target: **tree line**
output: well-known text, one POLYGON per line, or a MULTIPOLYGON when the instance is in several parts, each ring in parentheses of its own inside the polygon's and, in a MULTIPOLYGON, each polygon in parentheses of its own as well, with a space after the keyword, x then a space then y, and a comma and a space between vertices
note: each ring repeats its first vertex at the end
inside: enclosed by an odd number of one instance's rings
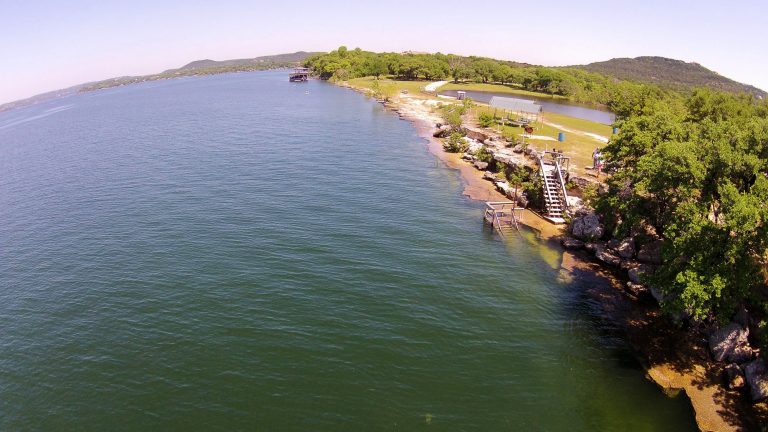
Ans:
POLYGON ((350 50, 343 46, 328 53, 310 56, 304 64, 322 79, 346 81, 350 79, 371 76, 377 77, 388 76, 403 80, 435 80, 450 79, 455 82, 470 81, 506 85, 525 90, 566 97, 578 102, 610 105, 616 97, 628 91, 625 87, 633 84, 612 79, 603 75, 574 68, 559 68, 535 66, 509 61, 505 61, 482 57, 447 54, 376 53, 362 50, 358 48, 350 50))

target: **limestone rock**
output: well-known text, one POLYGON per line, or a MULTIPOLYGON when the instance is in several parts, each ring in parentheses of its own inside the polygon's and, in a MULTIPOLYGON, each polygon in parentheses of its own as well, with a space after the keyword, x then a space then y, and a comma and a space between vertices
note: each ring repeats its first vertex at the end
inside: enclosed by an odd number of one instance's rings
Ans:
POLYGON ((626 238, 621 241, 615 249, 616 253, 621 257, 625 259, 630 259, 634 256, 635 252, 635 244, 633 238, 626 238))
POLYGON ((730 389, 739 389, 744 387, 745 383, 744 373, 738 365, 734 363, 727 365, 724 371, 725 375, 726 383, 730 389))
POLYGON ((648 288, 643 285, 638 283, 634 283, 630 281, 626 285, 629 291, 633 294, 638 297, 648 292, 648 288))
POLYGON ((664 294, 657 288, 649 285, 648 289, 654 299, 660 304, 662 304, 665 298, 664 294))
POLYGON ((637 259, 642 262, 652 264, 662 264, 661 250, 664 243, 660 240, 656 240, 642 246, 639 250, 637 254, 637 259))
POLYGON ((474 165, 477 169, 482 171, 487 169, 489 163, 481 161, 476 161, 475 160, 474 165))
POLYGON ((602 242, 588 242, 586 243, 585 244, 585 249, 590 252, 593 253, 597 253, 597 252, 602 250, 605 248, 605 244, 602 242))
POLYGON ((735 323, 732 323, 714 332, 709 339, 709 345, 713 358, 717 361, 725 361, 735 363, 741 363, 752 359, 752 350, 748 343, 748 339, 749 332, 740 325, 735 323))
POLYGON ((483 148, 483 144, 477 140, 465 137, 464 139, 468 146, 467 151, 468 153, 472 153, 473 154, 477 152, 483 148))
POLYGON ((653 268, 646 264, 640 264, 627 270, 627 274, 629 279, 634 283, 643 283, 643 277, 644 275, 653 273, 653 268))
POLYGON ((439 138, 444 138, 450 135, 450 126, 437 124, 438 129, 433 133, 433 136, 439 138))
POLYGON ((584 248, 584 242, 580 240, 576 239, 572 237, 565 237, 561 239, 561 243, 565 249, 570 250, 576 250, 584 248))
POLYGON ((602 237, 604 232, 604 227, 600 222, 596 213, 589 213, 588 214, 574 218, 571 227, 571 231, 573 236, 579 239, 585 240, 598 239, 602 237))
POLYGON ((768 371, 764 362, 762 359, 757 359, 745 365, 743 369, 745 374, 747 384, 749 388, 753 401, 757 401, 768 398, 768 371))
POLYGON ((591 184, 590 180, 584 177, 575 176, 571 176, 570 178, 570 182, 574 183, 579 189, 584 190, 587 186, 591 184))
POLYGON ((524 149, 522 145, 521 144, 517 144, 513 147, 512 151, 515 153, 523 153, 524 149))
POLYGON ((604 263, 609 265, 618 267, 621 263, 621 259, 611 251, 607 249, 601 249, 596 251, 595 256, 596 258, 604 263))
POLYGON ((518 194, 517 201, 520 206, 524 208, 528 206, 529 202, 528 198, 525 193, 519 193, 518 191, 518 194))
POLYGON ((494 173, 490 171, 486 171, 483 176, 483 178, 490 181, 494 181, 497 179, 495 174, 494 173))

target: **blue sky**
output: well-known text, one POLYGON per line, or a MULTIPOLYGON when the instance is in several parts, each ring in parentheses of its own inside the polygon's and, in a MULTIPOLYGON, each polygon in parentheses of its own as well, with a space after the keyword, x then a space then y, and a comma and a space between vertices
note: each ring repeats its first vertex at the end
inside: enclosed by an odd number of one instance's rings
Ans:
POLYGON ((657 55, 697 62, 728 77, 768 90, 768 34, 763 27, 768 19, 768 1, 641 1, 549 0, 545 2, 489 1, 380 1, 295 0, 276 2, 246 1, 119 1, 21 1, 0 0, 0 103, 84 82, 117 76, 153 73, 204 58, 219 60, 306 50, 328 51, 342 44, 374 51, 400 51, 409 50, 480 55, 546 65, 579 64, 619 57, 657 55))

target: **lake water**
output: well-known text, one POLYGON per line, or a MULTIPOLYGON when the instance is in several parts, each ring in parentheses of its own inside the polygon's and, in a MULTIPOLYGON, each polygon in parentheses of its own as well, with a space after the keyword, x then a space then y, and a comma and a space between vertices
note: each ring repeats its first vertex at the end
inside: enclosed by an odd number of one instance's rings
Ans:
MULTIPOLYGON (((608 111, 566 100, 532 96, 528 95, 519 95, 503 93, 471 91, 466 91, 466 96, 483 103, 489 103, 490 99, 494 96, 522 99, 533 101, 542 106, 544 113, 551 112, 608 125, 614 124, 615 119, 615 115, 608 111)), ((457 95, 457 90, 444 90, 438 94, 454 97, 457 95)))
POLYGON ((0 115, 0 430, 203 430, 336 431, 342 430, 675 431, 695 430, 691 408, 684 398, 669 399, 651 383, 578 282, 566 283, 558 278, 559 254, 519 234, 504 242, 482 225, 482 205, 463 198, 460 177, 431 156, 411 125, 357 93, 317 81, 292 85, 282 71, 225 75, 154 82, 74 96, 0 115))

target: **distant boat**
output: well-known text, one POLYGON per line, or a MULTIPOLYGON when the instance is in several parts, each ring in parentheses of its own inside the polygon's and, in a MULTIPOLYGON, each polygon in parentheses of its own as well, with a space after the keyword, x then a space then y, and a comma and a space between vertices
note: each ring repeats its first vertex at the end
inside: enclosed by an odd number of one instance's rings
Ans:
POLYGON ((295 68, 293 72, 289 74, 289 82, 303 82, 308 81, 309 73, 309 68, 295 68))

